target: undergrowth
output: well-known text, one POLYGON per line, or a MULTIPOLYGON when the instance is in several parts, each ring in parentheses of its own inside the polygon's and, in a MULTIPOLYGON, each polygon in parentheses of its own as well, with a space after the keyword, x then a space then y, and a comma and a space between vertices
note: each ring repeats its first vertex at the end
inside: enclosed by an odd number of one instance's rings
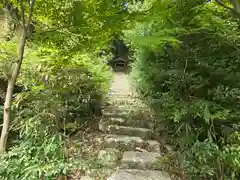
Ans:
POLYGON ((173 4, 169 1, 155 2, 152 9, 172 7, 165 11, 154 11, 145 22, 138 24, 135 29, 124 32, 127 39, 131 40, 135 52, 132 75, 135 80, 136 89, 141 96, 150 106, 154 111, 157 117, 157 123, 167 125, 168 129, 168 134, 176 150, 176 154, 164 160, 166 164, 167 169, 176 169, 172 172, 178 172, 182 178, 189 179, 240 179, 240 147, 239 134, 240 126, 239 115, 240 111, 239 102, 240 89, 239 78, 239 58, 240 54, 239 47, 239 27, 234 18, 228 16, 225 10, 217 6, 213 2, 204 4, 204 1, 182 1, 177 4, 173 4))
POLYGON ((1 155, 0 170, 0 176, 6 179, 51 179, 61 175, 67 175, 72 169, 79 168, 85 169, 94 168, 96 163, 89 164, 88 160, 80 159, 69 159, 67 143, 68 136, 95 123, 96 119, 100 114, 104 96, 108 91, 111 73, 108 67, 103 63, 102 59, 86 54, 76 54, 71 56, 56 49, 40 48, 31 50, 27 57, 18 81, 24 88, 21 93, 17 93, 14 97, 12 119, 9 136, 8 153, 1 155))

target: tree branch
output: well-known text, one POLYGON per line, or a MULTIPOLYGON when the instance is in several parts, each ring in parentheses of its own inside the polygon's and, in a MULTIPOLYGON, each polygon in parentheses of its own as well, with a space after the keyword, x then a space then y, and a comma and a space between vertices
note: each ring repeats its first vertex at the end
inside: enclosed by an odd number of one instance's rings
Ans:
MULTIPOLYGON (((236 8, 236 9, 226 5, 222 0, 215 0, 215 2, 216 2, 223 7, 231 11, 235 14, 239 16, 240 16, 240 11, 238 11, 238 8, 236 8)), ((239 6, 236 6, 232 3, 235 3, 231 1, 230 3, 235 7, 237 7, 239 6)))
POLYGON ((53 28, 50 29, 37 32, 35 33, 39 34, 42 34, 56 31, 61 30, 67 28, 74 27, 71 25, 65 25, 67 26, 53 28))
POLYGON ((25 23, 25 14, 24 9, 23 0, 20 0, 20 6, 21 12, 22 26, 24 28, 26 28, 25 23))
POLYGON ((218 4, 229 10, 234 11, 234 9, 228 6, 221 1, 223 0, 215 0, 218 4))
POLYGON ((32 1, 28 3, 30 4, 29 7, 30 5, 29 10, 29 15, 28 19, 27 28, 28 34, 30 31, 30 25, 32 20, 33 8, 35 1, 36 0, 32 0, 32 1))
POLYGON ((238 0, 232 0, 232 3, 237 14, 238 13, 240 16, 240 1, 238 0))
POLYGON ((32 0, 30 5, 29 12, 28 25, 29 26, 31 22, 33 12, 33 8, 35 1, 36 0, 32 0))

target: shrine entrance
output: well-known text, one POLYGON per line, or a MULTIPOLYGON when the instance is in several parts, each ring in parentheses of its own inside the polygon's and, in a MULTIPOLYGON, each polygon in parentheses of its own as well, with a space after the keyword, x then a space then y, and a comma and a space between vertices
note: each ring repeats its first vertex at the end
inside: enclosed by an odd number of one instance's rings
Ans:
POLYGON ((128 64, 128 60, 124 59, 120 57, 119 58, 113 59, 111 63, 111 65, 113 69, 114 72, 125 72, 129 69, 128 64))

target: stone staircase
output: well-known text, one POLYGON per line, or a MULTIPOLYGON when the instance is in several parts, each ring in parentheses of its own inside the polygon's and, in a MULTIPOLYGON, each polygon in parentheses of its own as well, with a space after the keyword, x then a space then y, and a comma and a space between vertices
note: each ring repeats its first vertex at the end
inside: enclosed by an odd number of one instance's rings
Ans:
POLYGON ((127 75, 120 74, 121 77, 115 77, 113 84, 112 92, 109 105, 104 108, 103 117, 99 123, 99 128, 102 134, 95 140, 102 144, 103 149, 99 153, 99 159, 111 166, 116 166, 116 171, 106 180, 170 180, 168 173, 161 171, 155 170, 155 164, 158 158, 161 157, 160 143, 154 139, 154 135, 152 131, 153 124, 148 118, 132 116, 130 115, 131 109, 136 109, 140 107, 136 104, 137 99, 133 97, 132 90, 130 90, 129 83, 127 75), (119 81, 129 84, 119 84, 119 81))

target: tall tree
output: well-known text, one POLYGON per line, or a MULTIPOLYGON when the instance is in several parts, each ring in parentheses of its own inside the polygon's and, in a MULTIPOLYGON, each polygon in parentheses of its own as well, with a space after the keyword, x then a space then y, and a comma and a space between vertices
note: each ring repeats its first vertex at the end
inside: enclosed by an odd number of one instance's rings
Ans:
POLYGON ((32 19, 33 9, 35 1, 36 0, 31 0, 29 3, 29 7, 28 16, 26 19, 25 10, 25 5, 23 1, 24 0, 20 0, 20 4, 21 22, 20 21, 21 29, 21 34, 19 42, 18 54, 13 69, 10 73, 8 77, 8 84, 7 88, 6 97, 4 105, 4 113, 3 124, 0 141, 0 151, 5 151, 6 149, 8 134, 10 119, 11 111, 12 99, 14 88, 14 86, 19 74, 23 60, 25 46, 27 38, 27 37, 32 19))

